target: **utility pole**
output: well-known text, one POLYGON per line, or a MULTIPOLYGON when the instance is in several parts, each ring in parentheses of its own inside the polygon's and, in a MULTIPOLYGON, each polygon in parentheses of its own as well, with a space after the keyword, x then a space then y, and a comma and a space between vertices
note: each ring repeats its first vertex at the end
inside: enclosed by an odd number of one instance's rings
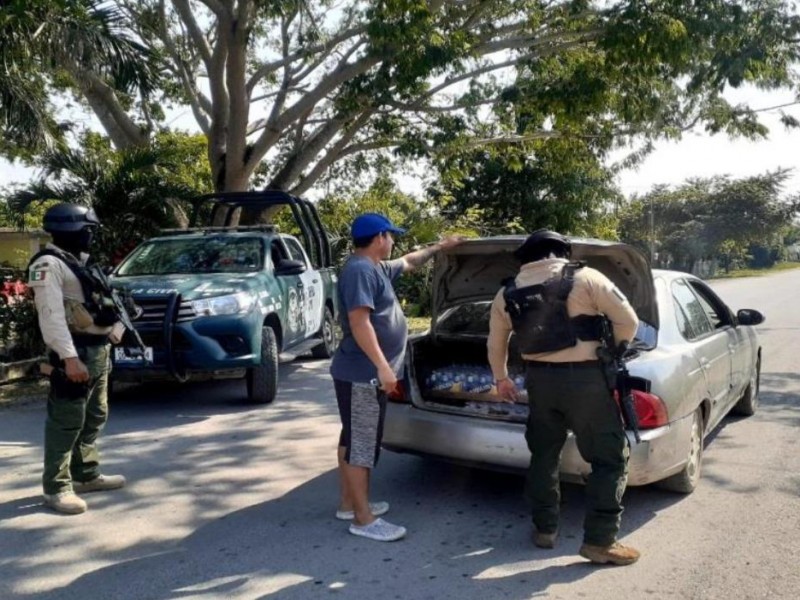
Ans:
POLYGON ((651 194, 649 201, 649 215, 650 237, 650 262, 651 266, 654 266, 655 254, 655 239, 654 218, 654 214, 653 199, 651 194))

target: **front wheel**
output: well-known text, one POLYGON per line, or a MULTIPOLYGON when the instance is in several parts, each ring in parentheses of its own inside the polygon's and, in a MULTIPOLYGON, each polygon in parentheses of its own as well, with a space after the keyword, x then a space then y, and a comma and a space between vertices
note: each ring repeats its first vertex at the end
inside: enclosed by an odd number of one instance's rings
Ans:
POLYGON ((312 356, 315 358, 324 359, 331 358, 337 349, 339 342, 339 335, 337 329, 337 324, 330 308, 326 306, 323 322, 320 331, 320 335, 322 339, 321 343, 312 349, 312 356))
POLYGON ((257 404, 269 404, 273 402, 277 393, 278 381, 278 355, 277 340, 274 330, 268 326, 264 326, 262 330, 261 351, 261 359, 260 364, 247 370, 246 378, 248 401, 257 404))
POLYGON ((758 407, 760 384, 760 356, 757 360, 755 368, 748 385, 742 396, 732 410, 733 413, 745 416, 750 416, 754 415, 758 407))
POLYGON ((699 481, 701 473, 701 468, 704 446, 703 434, 704 424, 702 408, 698 407, 693 415, 687 452, 687 462, 681 471, 657 483, 659 487, 668 491, 685 494, 693 492, 699 481))

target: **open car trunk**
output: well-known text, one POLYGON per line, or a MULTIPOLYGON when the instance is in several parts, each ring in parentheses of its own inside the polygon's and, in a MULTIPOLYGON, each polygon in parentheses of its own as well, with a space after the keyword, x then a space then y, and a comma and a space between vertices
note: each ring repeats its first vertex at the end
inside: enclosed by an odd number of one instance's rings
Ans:
POLYGON ((452 335, 422 336, 411 341, 409 349, 409 393, 413 404, 419 408, 485 418, 521 422, 525 422, 528 415, 527 396, 524 390, 524 366, 514 346, 513 336, 510 346, 508 367, 510 377, 514 380, 521 395, 515 403, 504 402, 497 394, 487 359, 486 334, 468 334, 462 335, 452 335))
MULTIPOLYGON (((524 365, 512 334, 509 345, 508 370, 521 396, 513 403, 503 401, 496 393, 488 363, 486 344, 489 331, 489 314, 492 300, 500 288, 503 280, 518 273, 521 264, 513 257, 513 252, 525 238, 514 236, 467 240, 466 242, 436 255, 433 274, 432 327, 430 334, 410 340, 407 359, 409 395, 414 405, 422 409, 507 421, 524 422, 528 414, 527 398, 524 389, 524 365)), ((582 261, 605 274, 626 296, 640 319, 639 339, 648 341, 648 346, 653 348, 659 324, 655 289, 650 269, 645 257, 633 247, 616 242, 576 238, 572 241, 572 259, 582 261)))

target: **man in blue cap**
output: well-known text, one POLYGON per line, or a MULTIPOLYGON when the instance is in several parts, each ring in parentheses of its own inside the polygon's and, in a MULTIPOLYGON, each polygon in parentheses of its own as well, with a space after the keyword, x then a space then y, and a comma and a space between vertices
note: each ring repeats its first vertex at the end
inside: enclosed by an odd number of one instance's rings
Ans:
POLYGON ((337 518, 351 521, 350 533, 379 541, 395 541, 405 536, 406 529, 379 518, 390 509, 387 502, 369 503, 369 477, 378 460, 382 436, 386 401, 386 395, 396 388, 403 363, 407 339, 407 323, 394 291, 393 284, 401 274, 411 271, 429 261, 437 251, 456 246, 462 239, 453 236, 390 261, 395 236, 406 232, 378 213, 366 213, 356 217, 351 226, 354 251, 341 270, 338 283, 339 302, 343 339, 332 361, 331 367, 342 424, 338 451, 341 497, 337 518))

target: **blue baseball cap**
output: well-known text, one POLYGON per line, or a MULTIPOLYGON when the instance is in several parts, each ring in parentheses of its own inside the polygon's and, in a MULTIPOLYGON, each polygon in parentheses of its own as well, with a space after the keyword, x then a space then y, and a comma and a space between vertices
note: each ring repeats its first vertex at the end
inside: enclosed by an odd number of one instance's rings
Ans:
POLYGON ((387 217, 377 213, 365 213, 355 218, 351 226, 351 234, 353 239, 368 238, 386 232, 390 232, 396 234, 403 234, 406 230, 395 226, 387 217))

